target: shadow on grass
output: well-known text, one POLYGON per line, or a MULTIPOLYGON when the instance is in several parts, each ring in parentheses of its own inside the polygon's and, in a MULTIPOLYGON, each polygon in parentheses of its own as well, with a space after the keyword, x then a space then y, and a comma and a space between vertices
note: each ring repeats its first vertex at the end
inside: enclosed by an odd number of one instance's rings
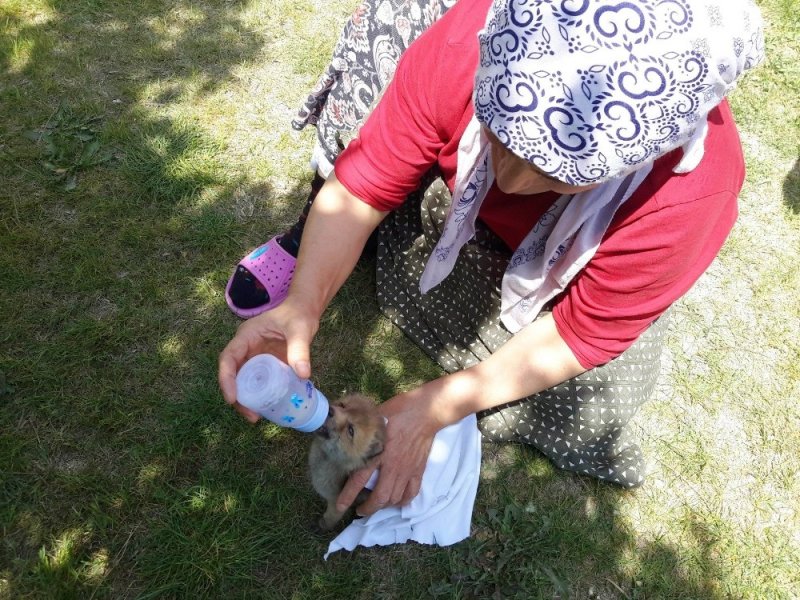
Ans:
POLYGON ((536 450, 511 444, 484 444, 483 475, 473 522, 473 535, 454 552, 458 558, 449 577, 432 585, 430 589, 434 597, 461 598, 639 598, 713 598, 724 581, 713 560, 714 539, 697 524, 690 520, 689 531, 680 548, 657 541, 643 542, 619 515, 618 504, 637 492, 626 491, 580 476, 558 471, 536 450))
MULTIPOLYGON (((696 582, 680 574, 684 558, 664 545, 641 546, 616 516, 617 490, 555 471, 533 451, 522 450, 480 489, 473 538, 452 549, 417 547, 363 550, 320 562, 327 542, 309 534, 307 526, 321 508, 304 476, 307 438, 266 423, 251 428, 222 403, 216 384, 216 357, 239 323, 226 309, 221 294, 230 269, 245 251, 288 224, 304 199, 307 181, 280 195, 265 184, 237 180, 219 158, 221 145, 195 123, 144 109, 140 100, 150 85, 161 85, 152 101, 162 106, 187 95, 198 97, 230 83, 234 67, 256 58, 267 41, 260 32, 246 29, 235 15, 245 2, 63 1, 43 3, 48 17, 30 20, 21 1, 0 10, 7 36, 0 36, 1 170, 5 179, 0 216, 0 309, 10 327, 1 331, 0 372, 7 377, 0 412, 0 462, 4 469, 0 498, 0 595, 19 598, 288 597, 555 597, 587 597, 598 573, 609 573, 610 597, 706 597, 716 576, 709 554, 693 557, 708 575, 696 582), (61 103, 68 102, 78 120, 100 116, 99 142, 115 152, 115 161, 79 172, 76 191, 65 195, 41 167, 42 147, 21 136, 24 131, 44 126, 61 103), (635 553, 642 586, 619 578, 625 552, 635 553)), ((379 316, 368 262, 343 288, 326 315, 314 351, 315 379, 325 391, 359 390, 386 399, 400 388, 439 375, 438 368, 379 316)))
POLYGON ((222 403, 215 384, 215 357, 236 326, 219 296, 227 275, 262 222, 274 232, 286 223, 294 192, 277 196, 267 184, 238 181, 220 161, 220 145, 194 122, 156 115, 138 102, 150 85, 169 80, 154 102, 164 104, 186 93, 198 98, 229 82, 233 68, 256 57, 266 43, 261 32, 245 28, 237 16, 245 2, 83 2, 4 3, 0 10, 0 168, 6 184, 0 192, 0 280, 3 321, 0 371, 5 375, 0 413, 0 462, 4 466, 0 493, 0 596, 79 598, 201 593, 216 586, 237 593, 239 582, 264 565, 264 556, 287 541, 264 527, 274 497, 277 515, 294 488, 291 480, 282 487, 284 468, 264 468, 261 458, 242 459, 278 453, 257 429, 247 427, 222 403), (79 170, 76 190, 66 194, 42 164, 44 157, 57 154, 70 164, 94 141, 114 150, 114 160, 96 168, 79 170), (73 123, 96 123, 97 131, 72 127, 69 152, 24 138, 23 133, 48 126, 59 106, 68 105, 73 123))
POLYGON ((791 170, 787 175, 783 184, 783 197, 784 203, 795 215, 800 214, 800 157, 794 164, 791 170))

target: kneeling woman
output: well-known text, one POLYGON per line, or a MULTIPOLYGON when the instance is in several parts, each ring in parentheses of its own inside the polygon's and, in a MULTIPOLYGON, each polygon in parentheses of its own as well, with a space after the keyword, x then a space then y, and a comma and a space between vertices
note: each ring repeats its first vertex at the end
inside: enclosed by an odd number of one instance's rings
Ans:
MULTIPOLYGON (((334 169, 315 198, 304 227, 296 265, 286 299, 244 323, 220 356, 220 385, 226 400, 253 421, 257 417, 236 403, 234 375, 248 357, 267 350, 288 361, 301 376, 310 376, 309 348, 325 308, 351 272, 373 230, 378 228, 377 289, 381 310, 447 371, 446 375, 388 400, 380 408, 390 421, 378 485, 361 510, 364 514, 415 497, 435 432, 476 412, 483 433, 492 439, 533 444, 562 468, 631 487, 643 482, 643 456, 627 434, 627 423, 655 386, 666 309, 691 287, 718 253, 735 220, 744 171, 740 142, 725 97, 740 74, 762 60, 761 19, 753 3, 739 0, 721 9, 705 0, 646 1, 613 7, 602 2, 551 3, 504 0, 461 0, 405 50, 390 85, 356 137, 335 160, 334 169)), ((340 497, 342 505, 351 502, 369 474, 357 474, 340 497)))

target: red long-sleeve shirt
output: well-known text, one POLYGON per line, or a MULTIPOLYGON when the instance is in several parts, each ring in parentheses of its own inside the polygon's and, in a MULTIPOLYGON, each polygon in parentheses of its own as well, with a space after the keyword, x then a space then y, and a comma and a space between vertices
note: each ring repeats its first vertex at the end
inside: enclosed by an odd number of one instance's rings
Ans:
MULTIPOLYGON (((649 325, 693 285, 719 252, 737 217, 737 197, 744 179, 744 165, 739 137, 727 101, 708 115, 709 130, 705 143, 705 155, 696 170, 679 176, 671 171, 682 155, 680 148, 659 159, 647 179, 617 212, 594 257, 554 302, 553 315, 559 333, 586 369, 608 362, 628 348, 649 325)), ((474 112, 470 98, 478 59, 477 33, 483 26, 491 0, 462 0, 408 48, 398 65, 395 77, 366 123, 334 165, 338 180, 353 194, 379 210, 394 210, 418 187, 420 178, 437 163, 451 192, 455 181, 458 143, 474 112)), ((558 194, 517 195, 504 194, 494 185, 480 209, 479 217, 514 250, 558 194)))

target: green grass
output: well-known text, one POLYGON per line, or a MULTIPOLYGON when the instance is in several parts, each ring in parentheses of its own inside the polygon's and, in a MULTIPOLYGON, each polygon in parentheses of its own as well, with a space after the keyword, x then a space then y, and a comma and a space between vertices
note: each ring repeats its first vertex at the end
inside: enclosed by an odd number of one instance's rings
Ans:
MULTIPOLYGON (((322 506, 304 477, 308 438, 266 423, 251 427, 224 405, 216 386, 216 357, 239 323, 226 309, 222 293, 229 271, 243 253, 290 223, 304 201, 312 132, 293 133, 288 122, 322 69, 353 0, 320 3, 255 0, 7 0, 0 5, 0 407, 0 598, 639 598, 792 598, 800 587, 800 268, 800 70, 797 11, 788 0, 761 1, 768 24, 768 63, 747 77, 732 98, 749 166, 739 222, 721 255, 701 281, 674 309, 661 385, 637 422, 650 463, 648 484, 632 494, 556 470, 532 449, 486 446, 471 538, 449 549, 408 545, 340 553, 322 562, 327 542, 307 528, 322 506)), ((378 314, 369 264, 360 267, 328 310, 313 350, 316 383, 331 394, 357 390, 385 398, 439 374, 439 369, 378 314)))

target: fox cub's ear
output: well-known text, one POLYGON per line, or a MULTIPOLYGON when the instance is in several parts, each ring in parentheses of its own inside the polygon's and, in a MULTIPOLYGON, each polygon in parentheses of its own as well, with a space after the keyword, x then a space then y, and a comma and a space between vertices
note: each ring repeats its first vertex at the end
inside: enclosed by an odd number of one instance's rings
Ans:
POLYGON ((373 458, 383 452, 384 448, 382 440, 376 438, 372 442, 369 447, 366 454, 366 458, 369 459, 373 458))

